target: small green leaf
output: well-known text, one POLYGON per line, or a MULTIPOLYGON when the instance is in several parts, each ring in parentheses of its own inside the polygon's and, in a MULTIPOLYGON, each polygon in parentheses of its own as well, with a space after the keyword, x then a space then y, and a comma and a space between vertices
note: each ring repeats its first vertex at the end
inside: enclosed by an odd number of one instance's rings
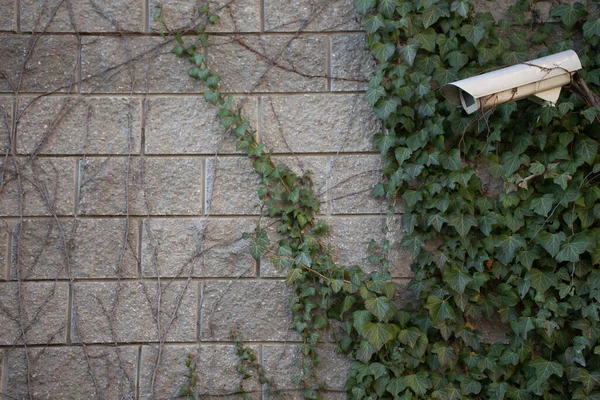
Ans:
MULTIPOLYGON (((379 42, 372 46, 371 50, 373 54, 379 61, 384 62, 388 60, 395 52, 395 46, 390 42, 384 44, 379 42)), ((416 50, 415 53, 416 56, 416 50)))
POLYGON ((550 16, 556 18, 560 18, 563 23, 567 27, 571 27, 581 18, 586 16, 587 12, 585 8, 581 3, 578 2, 574 4, 562 3, 557 6, 550 11, 550 16))
POLYGON ((447 319, 454 320, 454 314, 450 305, 447 301, 435 296, 429 296, 425 305, 425 307, 429 310, 434 322, 443 321, 447 319))
POLYGON ((532 267, 526 276, 531 282, 532 287, 540 294, 544 293, 547 290, 551 287, 556 285, 557 281, 556 277, 552 272, 548 271, 542 271, 532 267))
POLYGON ((599 145, 597 141, 587 138, 582 140, 578 140, 575 145, 575 154, 580 157, 586 162, 590 165, 592 165, 596 157, 598 150, 599 145))
POLYGON ((398 48, 400 54, 404 59, 408 65, 412 66, 414 62, 417 52, 420 46, 419 41, 413 38, 409 38, 406 44, 400 45, 398 48))
POLYGON ((359 13, 365 14, 364 13, 371 8, 375 7, 375 0, 354 0, 354 4, 356 9, 359 13))
POLYGON ((442 17, 450 17, 450 12, 449 12, 447 3, 436 3, 425 10, 422 15, 424 28, 426 29, 434 24, 442 17))
POLYGON ((416 394, 419 396, 424 396, 429 388, 431 387, 431 383, 427 373, 423 372, 417 372, 419 373, 406 375, 401 378, 403 384, 411 389, 416 394))
POLYGON ((394 332, 394 325, 380 322, 377 323, 367 322, 364 325, 364 335, 367 340, 378 350, 384 345, 393 339, 395 335, 394 332))
POLYGON ((477 219, 473 215, 467 214, 456 214, 448 217, 448 223, 455 228, 461 237, 465 237, 469 232, 472 227, 477 226, 477 219))
POLYGON ((466 19, 469 9, 469 2, 465 0, 456 0, 451 3, 451 8, 450 8, 452 12, 456 12, 461 16, 466 19))
POLYGON ((584 23, 582 28, 583 28, 584 37, 585 39, 589 39, 593 36, 600 36, 600 18, 595 18, 597 19, 589 19, 584 23))

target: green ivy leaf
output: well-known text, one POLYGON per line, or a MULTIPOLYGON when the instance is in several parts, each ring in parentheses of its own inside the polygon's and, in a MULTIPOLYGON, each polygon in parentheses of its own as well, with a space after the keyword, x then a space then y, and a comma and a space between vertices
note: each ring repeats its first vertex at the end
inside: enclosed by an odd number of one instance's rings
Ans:
POLYGON ((375 7, 375 0, 354 0, 354 4, 357 11, 360 13, 364 14, 368 10, 375 7))
POLYGON ((380 322, 377 323, 367 322, 364 325, 364 335, 367 340, 378 350, 384 345, 393 339, 395 335, 394 325, 380 322))
POLYGON ((555 257, 559 251, 561 244, 566 240, 566 236, 564 232, 560 232, 553 234, 546 232, 541 232, 538 236, 537 242, 553 257, 555 257))
POLYGON ((556 18, 560 18, 563 23, 569 28, 573 26, 579 19, 586 16, 587 12, 585 8, 581 3, 578 2, 573 4, 566 3, 562 3, 557 6, 550 11, 550 16, 556 18))
POLYGON ((475 46, 477 46, 481 40, 482 40, 486 33, 486 28, 482 25, 478 25, 480 24, 474 25, 466 24, 461 27, 460 34, 464 37, 472 44, 475 46))
POLYGON ((461 237, 465 237, 468 233, 472 227, 477 226, 477 219, 473 215, 467 214, 456 214, 448 217, 448 224, 454 227, 461 237))
POLYGON ((399 393, 405 389, 406 387, 403 382, 401 378, 392 378, 388 384, 386 388, 386 390, 390 393, 395 397, 397 397, 399 393))
POLYGON ((588 20, 584 23, 582 28, 583 28, 584 37, 585 39, 589 39, 593 36, 600 36, 600 18, 595 18, 597 19, 588 20))
POLYGON ((445 59, 448 61, 451 66, 457 70, 459 70, 468 63, 469 59, 467 55, 464 53, 460 51, 452 51, 447 55, 445 59))
POLYGON ((454 268, 447 271, 444 275, 444 279, 448 284, 451 288, 460 294, 464 293, 466 287, 469 283, 473 281, 472 277, 461 270, 457 269, 458 268, 454 268))
POLYGON ((580 260, 580 255, 589 250, 593 249, 596 245, 595 240, 592 234, 584 233, 580 233, 573 236, 566 242, 561 245, 560 250, 556 255, 556 260, 560 262, 568 261, 571 262, 576 262, 580 260))
MULTIPOLYGON (((371 50, 374 56, 381 62, 385 62, 394 54, 395 50, 395 46, 390 42, 384 44, 379 42, 372 46, 371 50)), ((416 56, 416 50, 415 53, 416 56)))
POLYGON ((387 322, 390 316, 390 311, 394 312, 392 305, 389 300, 385 297, 370 297, 365 300, 365 305, 366 309, 370 311, 374 315, 381 321, 387 322))
POLYGON ((415 39, 420 43, 420 47, 430 52, 434 52, 436 45, 436 33, 434 29, 430 28, 416 34, 415 39))
POLYGON ((398 46, 398 50, 400 54, 408 65, 412 66, 414 62, 418 50, 420 46, 419 40, 413 38, 409 38, 405 44, 398 46))
POLYGON ((451 8, 450 8, 452 12, 457 12, 461 17, 466 18, 468 14, 469 8, 469 2, 466 0, 456 0, 451 3, 451 8))
POLYGON ((426 29, 434 24, 442 17, 449 17, 450 13, 448 9, 447 3, 437 3, 424 10, 422 15, 424 28, 426 29))
POLYGON ((547 290, 551 287, 556 285, 557 281, 556 277, 552 272, 548 271, 542 271, 532 267, 526 276, 531 282, 532 287, 540 294, 544 293, 547 290))
POLYGON ((599 145, 597 141, 587 138, 582 140, 578 140, 575 145, 575 154, 580 157, 591 166, 593 164, 597 154, 599 145))
POLYGON ((396 0, 378 0, 378 4, 377 7, 379 11, 388 17, 391 17, 393 14, 397 5, 398 4, 396 0))
POLYGON ((409 347, 415 347, 417 342, 419 338, 422 334, 418 329, 414 327, 409 328, 400 330, 398 334, 398 340, 409 347))
POLYGON ((537 214, 547 217, 552 209, 554 201, 554 196, 550 194, 547 194, 537 198, 532 199, 531 203, 529 208, 537 214))
POLYGON ((560 363, 556 362, 552 362, 545 359, 540 356, 538 356, 528 364, 535 369, 536 373, 536 381, 540 382, 544 382, 548 380, 552 375, 556 375, 561 378, 563 374, 563 367, 560 363))
POLYGON ((505 258, 506 262, 510 262, 514 257, 517 250, 525 246, 526 243, 524 238, 518 234, 511 235, 499 235, 496 241, 495 247, 499 247, 503 252, 503 257, 505 258))
POLYGON ((375 14, 377 15, 367 15, 363 17, 362 22, 363 25, 367 33, 374 33, 380 28, 384 27, 385 25, 383 17, 379 14, 375 14))
POLYGON ((386 95, 386 93, 385 89, 381 86, 377 85, 376 87, 367 89, 366 93, 365 94, 365 98, 366 102, 372 106, 374 106, 377 102, 377 101, 386 95))
POLYGON ((436 296, 428 296, 425 306, 429 311, 432 318, 435 322, 439 322, 443 321, 447 319, 454 320, 454 314, 450 305, 448 301, 442 299, 436 296))
POLYGON ((406 375, 401 378, 403 384, 411 389, 416 394, 419 396, 424 396, 429 388, 431 387, 431 383, 427 373, 423 372, 417 372, 416 374, 412 374, 406 375))

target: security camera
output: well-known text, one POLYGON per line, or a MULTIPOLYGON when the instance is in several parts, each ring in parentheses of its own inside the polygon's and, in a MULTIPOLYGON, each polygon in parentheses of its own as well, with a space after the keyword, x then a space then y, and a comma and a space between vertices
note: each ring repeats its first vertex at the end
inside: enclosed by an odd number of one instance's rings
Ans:
POLYGON ((558 99, 562 86, 569 84, 574 73, 582 67, 577 55, 572 49, 558 53, 469 78, 453 82, 443 86, 440 90, 443 96, 464 109, 469 115, 480 109, 488 109, 507 102, 528 97, 534 101, 553 106, 558 99))

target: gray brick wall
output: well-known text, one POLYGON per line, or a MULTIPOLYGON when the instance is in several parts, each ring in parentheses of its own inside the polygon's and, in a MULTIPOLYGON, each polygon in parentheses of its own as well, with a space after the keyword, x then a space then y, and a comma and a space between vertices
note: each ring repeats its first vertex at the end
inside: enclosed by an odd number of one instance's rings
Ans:
MULTIPOLYGON (((298 336, 287 328, 291 319, 283 274, 275 270, 267 258, 255 262, 241 233, 252 231, 258 221, 257 176, 219 124, 215 109, 202 101, 200 84, 187 76, 188 64, 170 53, 171 45, 158 36, 156 23, 151 21, 155 0, 0 0, 0 273, 0 399, 47 398, 165 399, 173 397, 184 382, 185 358, 191 352, 198 362, 198 388, 207 395, 233 394, 239 382, 230 330, 234 327, 257 353, 266 371, 288 399, 300 398, 293 377, 298 375, 298 336)), ((261 141, 276 152, 275 158, 300 173, 312 169, 315 188, 321 202, 321 215, 329 224, 334 256, 339 263, 365 264, 368 241, 380 238, 386 204, 371 198, 372 185, 379 179, 380 160, 370 141, 380 125, 361 96, 373 65, 350 0, 209 0, 211 8, 220 9, 221 23, 215 27, 207 48, 209 64, 222 76, 221 89, 232 94, 261 141)), ((342 399, 348 362, 324 342, 321 375, 332 391, 327 398, 342 399)), ((166 23, 175 29, 191 25, 197 12, 197 0, 162 0, 166 23)), ((409 277, 410 256, 396 247, 392 253, 392 275, 402 288, 409 277)), ((251 383, 252 399, 273 398, 257 383, 251 383)), ((276 243, 274 221, 262 220, 276 243)), ((403 233, 397 223, 391 231, 396 243, 403 233)))

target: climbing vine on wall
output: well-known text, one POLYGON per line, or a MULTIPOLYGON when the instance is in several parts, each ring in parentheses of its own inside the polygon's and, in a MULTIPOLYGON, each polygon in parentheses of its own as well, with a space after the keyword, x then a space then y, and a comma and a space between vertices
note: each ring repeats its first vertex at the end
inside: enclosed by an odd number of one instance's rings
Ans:
MULTIPOLYGON (((297 176, 285 165, 275 163, 228 97, 218 91, 219 77, 211 73, 203 52, 207 37, 201 24, 196 43, 186 45, 179 34, 174 53, 190 60, 190 76, 205 82, 204 98, 218 108, 221 122, 237 139, 237 148, 247 153, 262 181, 258 190, 264 216, 278 218, 280 239, 271 255, 274 266, 287 271, 286 283, 295 290, 291 298, 292 328, 302 335, 304 398, 322 399, 327 389, 318 377, 318 342, 329 329, 341 349, 354 361, 346 389, 350 399, 534 399, 600 399, 600 204, 598 143, 600 139, 600 113, 597 89, 600 84, 600 18, 590 15, 591 4, 560 3, 549 12, 554 22, 543 22, 528 2, 520 1, 510 9, 511 19, 495 21, 489 13, 475 14, 468 1, 426 0, 354 0, 368 36, 367 44, 378 63, 365 96, 385 127, 373 140, 383 157, 384 182, 375 185, 374 195, 391 199, 390 218, 398 201, 402 204, 403 244, 415 254, 410 288, 416 300, 400 309, 393 300, 396 288, 389 275, 388 241, 372 246, 372 261, 380 263, 381 271, 369 274, 356 267, 337 266, 320 239, 328 228, 315 218, 319 205, 312 192, 310 176, 297 176), (448 82, 480 73, 494 67, 526 61, 534 47, 543 55, 575 47, 583 63, 580 79, 565 89, 556 109, 523 101, 508 104, 468 117, 440 97, 437 89, 448 82), (490 318, 499 318, 507 327, 506 343, 483 343, 478 327, 490 318)), ((272 245, 261 226, 245 237, 252 238, 251 253, 259 259, 272 245)), ((206 21, 214 24, 219 18, 203 10, 206 21)))

